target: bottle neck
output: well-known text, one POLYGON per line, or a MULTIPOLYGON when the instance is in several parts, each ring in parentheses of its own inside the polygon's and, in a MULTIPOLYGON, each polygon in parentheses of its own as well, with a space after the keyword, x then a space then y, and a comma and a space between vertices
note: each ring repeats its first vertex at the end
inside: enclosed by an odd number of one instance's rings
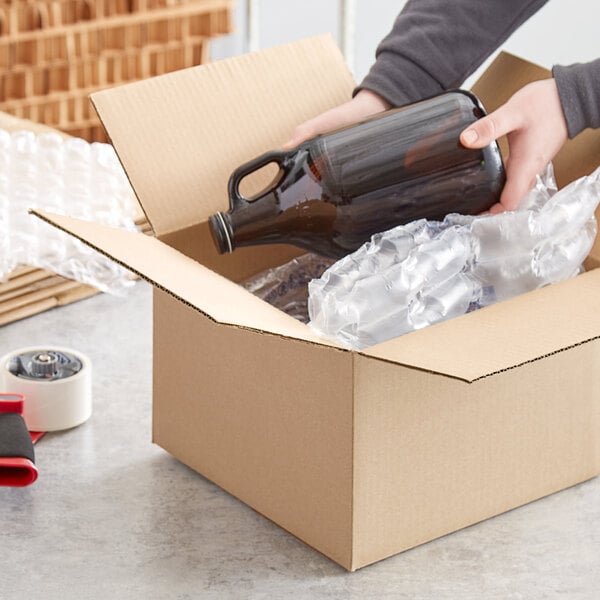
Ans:
POLYGON ((211 233, 220 253, 231 253, 236 247, 273 242, 278 234, 275 220, 281 211, 275 191, 270 191, 264 195, 251 201, 241 202, 227 212, 219 212, 209 218, 211 233))

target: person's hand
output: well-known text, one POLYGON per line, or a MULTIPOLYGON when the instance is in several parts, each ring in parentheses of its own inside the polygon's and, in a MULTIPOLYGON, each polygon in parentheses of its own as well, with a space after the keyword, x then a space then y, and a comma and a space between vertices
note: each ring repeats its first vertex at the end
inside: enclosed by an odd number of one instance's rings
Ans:
POLYGON ((282 146, 287 150, 319 134, 352 124, 370 115, 389 109, 391 105, 377 94, 367 89, 359 91, 353 99, 299 125, 294 131, 291 138, 282 146))
POLYGON ((554 78, 530 83, 519 90, 503 105, 495 111, 471 125, 461 133, 460 140, 464 146, 471 148, 481 148, 506 134, 509 146, 509 155, 505 163, 507 180, 499 202, 490 209, 491 214, 515 209, 535 183, 536 175, 542 172, 567 140, 568 136, 567 127, 554 78))

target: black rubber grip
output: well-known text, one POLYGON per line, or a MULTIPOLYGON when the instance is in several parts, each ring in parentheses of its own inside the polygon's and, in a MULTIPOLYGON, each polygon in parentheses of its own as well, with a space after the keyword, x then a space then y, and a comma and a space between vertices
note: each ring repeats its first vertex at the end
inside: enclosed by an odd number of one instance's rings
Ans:
POLYGON ((34 450, 32 441, 24 420, 20 414, 16 413, 0 413, 0 458, 14 458, 18 457, 27 459, 34 463, 34 450))

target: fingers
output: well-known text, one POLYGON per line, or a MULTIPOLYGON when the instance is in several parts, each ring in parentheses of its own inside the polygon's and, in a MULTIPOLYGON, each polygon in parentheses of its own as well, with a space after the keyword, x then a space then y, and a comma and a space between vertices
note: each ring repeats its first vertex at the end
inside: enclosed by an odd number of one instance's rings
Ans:
POLYGON ((304 141, 324 132, 336 129, 354 121, 353 115, 353 111, 348 109, 347 105, 341 105, 322 114, 298 126, 294 131, 291 137, 283 146, 284 150, 296 146, 304 141))
POLYGON ((515 210, 534 185, 536 176, 558 152, 567 139, 567 128, 555 80, 551 78, 531 83, 520 89, 500 108, 472 124, 461 133, 460 141, 467 148, 482 148, 502 136, 507 135, 509 150, 509 155, 506 161, 506 182, 500 198, 500 206, 493 207, 490 212, 500 211, 502 207, 506 210, 515 210))
POLYGON ((506 210, 515 210, 535 184, 537 174, 542 171, 545 165, 543 160, 538 160, 533 157, 524 157, 514 156, 506 161, 506 183, 500 197, 500 202, 506 210))
POLYGON ((475 122, 462 132, 460 136, 460 140, 463 145, 469 148, 482 148, 488 145, 497 139, 520 127, 520 115, 512 109, 510 105, 506 104, 495 111, 475 122))
POLYGON ((489 213, 495 214, 508 210, 515 210, 521 201, 534 184, 538 166, 537 162, 526 156, 520 156, 519 149, 519 136, 514 134, 522 126, 519 114, 510 104, 505 104, 500 108, 474 123, 461 133, 460 140, 463 145, 469 148, 483 148, 504 135, 509 135, 511 151, 515 155, 510 159, 506 161, 506 183, 501 194, 500 202, 489 209, 489 213))
POLYGON ((484 213, 480 214, 485 215, 491 214, 492 215, 501 213, 506 211, 507 210, 505 206, 499 202, 499 203, 494 204, 489 210, 484 213))
POLYGON ((283 145, 283 149, 289 149, 319 134, 337 129, 356 122, 366 117, 390 108, 390 104, 372 91, 363 89, 350 101, 331 109, 300 125, 294 131, 290 139, 283 145))

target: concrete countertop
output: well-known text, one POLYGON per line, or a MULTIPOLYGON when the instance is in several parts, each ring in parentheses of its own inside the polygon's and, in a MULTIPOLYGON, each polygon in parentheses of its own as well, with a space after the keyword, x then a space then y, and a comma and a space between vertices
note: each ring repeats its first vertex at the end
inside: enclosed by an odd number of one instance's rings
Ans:
POLYGON ((600 596, 600 479, 595 479, 350 574, 151 444, 151 288, 139 281, 125 299, 104 294, 0 328, 0 356, 25 346, 61 345, 86 354, 93 362, 94 412, 89 422, 69 431, 45 435, 36 446, 36 461, 40 474, 38 481, 28 488, 0 488, 0 547, 2 562, 0 599, 178 599, 277 598, 312 599, 384 598, 431 599, 520 599, 555 598, 597 600, 600 596))

